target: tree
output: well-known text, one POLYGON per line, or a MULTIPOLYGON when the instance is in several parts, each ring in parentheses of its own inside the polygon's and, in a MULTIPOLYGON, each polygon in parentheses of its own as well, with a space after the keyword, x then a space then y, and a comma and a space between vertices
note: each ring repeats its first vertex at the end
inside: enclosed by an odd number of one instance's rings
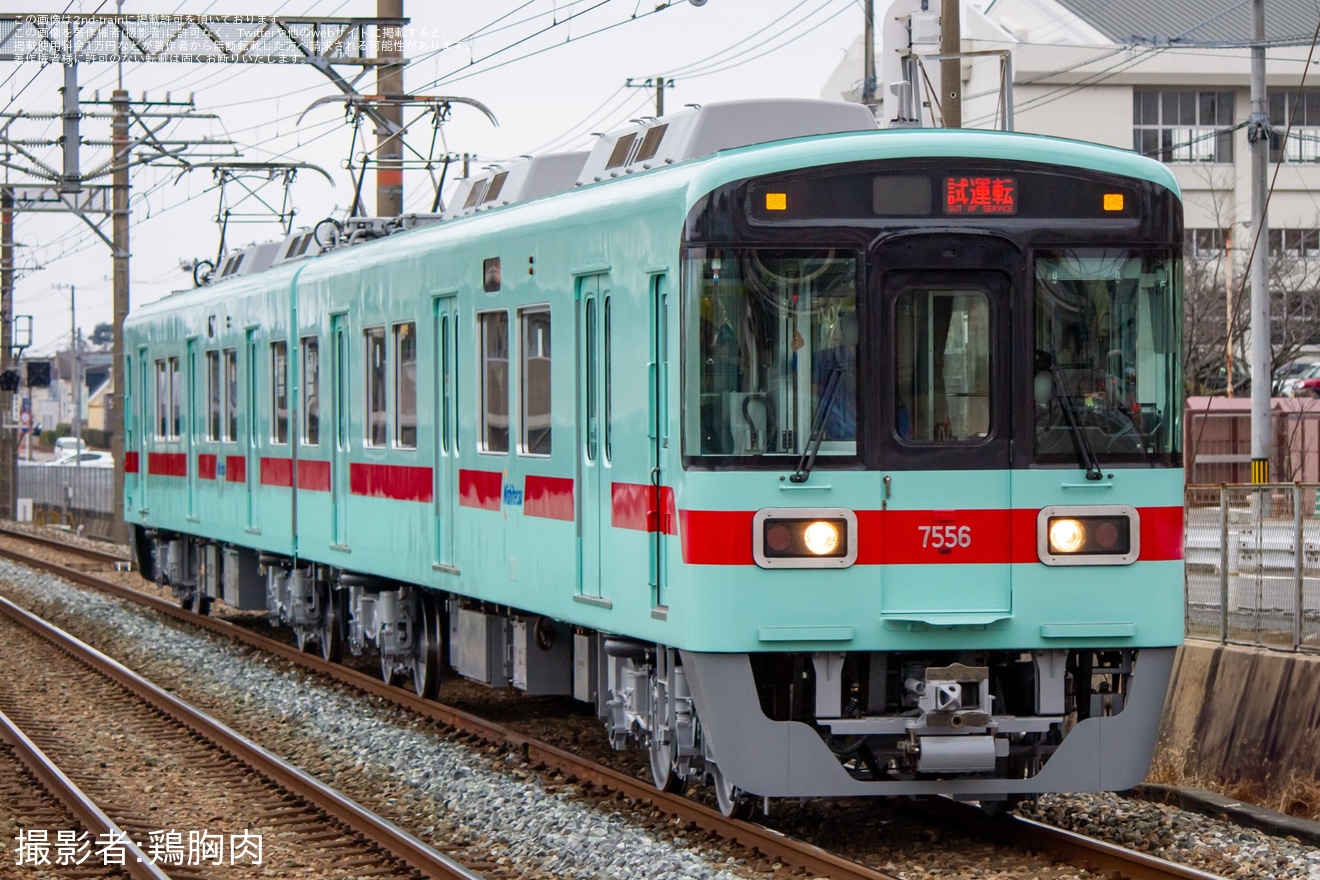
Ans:
POLYGON ((113 342, 113 325, 109 323, 98 323, 94 328, 89 338, 89 343, 93 346, 104 349, 110 347, 113 342))

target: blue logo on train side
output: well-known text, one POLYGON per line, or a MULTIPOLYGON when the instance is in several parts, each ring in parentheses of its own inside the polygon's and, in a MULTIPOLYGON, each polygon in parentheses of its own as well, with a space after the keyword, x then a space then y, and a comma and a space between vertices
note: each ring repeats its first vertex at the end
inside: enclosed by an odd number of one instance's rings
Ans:
POLYGON ((504 505, 521 507, 523 504, 523 490, 518 488, 511 484, 505 484, 503 490, 503 501, 504 505))

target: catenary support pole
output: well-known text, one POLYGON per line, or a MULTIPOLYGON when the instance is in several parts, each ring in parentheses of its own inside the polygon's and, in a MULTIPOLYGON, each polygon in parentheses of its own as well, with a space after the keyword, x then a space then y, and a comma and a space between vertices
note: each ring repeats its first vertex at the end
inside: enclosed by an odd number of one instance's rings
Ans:
POLYGON ((1268 266, 1268 221, 1266 201, 1269 157, 1269 121, 1266 87, 1264 0, 1252 0, 1253 46, 1251 53, 1251 108, 1247 129, 1251 152, 1252 228, 1250 319, 1251 347, 1251 467, 1253 483, 1268 483, 1270 479, 1271 438, 1270 433, 1271 336, 1268 266))

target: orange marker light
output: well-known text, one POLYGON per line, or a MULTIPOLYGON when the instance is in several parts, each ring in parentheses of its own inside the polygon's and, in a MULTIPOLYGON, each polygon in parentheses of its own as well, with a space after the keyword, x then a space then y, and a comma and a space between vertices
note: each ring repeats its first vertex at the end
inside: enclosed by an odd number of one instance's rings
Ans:
POLYGON ((767 211, 783 211, 787 210, 787 197, 786 193, 767 192, 765 196, 765 206, 767 211))
POLYGON ((1120 212, 1124 210, 1125 199, 1123 193, 1105 193, 1103 196, 1103 210, 1106 212, 1120 212))

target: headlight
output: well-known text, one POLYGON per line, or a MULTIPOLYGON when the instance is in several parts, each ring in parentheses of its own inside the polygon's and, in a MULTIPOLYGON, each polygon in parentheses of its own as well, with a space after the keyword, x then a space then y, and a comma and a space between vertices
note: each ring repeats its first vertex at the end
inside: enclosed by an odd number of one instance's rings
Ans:
POLYGON ((836 523, 822 520, 814 522, 807 526, 803 533, 803 541, 808 550, 818 556, 826 556, 832 554, 838 549, 840 542, 840 530, 836 523))
POLYGON ((829 508, 782 508, 759 510, 753 520, 753 556, 758 565, 764 568, 799 568, 846 567, 853 564, 857 555, 857 518, 852 510, 829 508))
POLYGON ((1046 565, 1085 565, 1126 564, 1136 561, 1139 555, 1139 517, 1135 508, 1113 505, 1053 507, 1042 509, 1038 516, 1038 557, 1046 565))
POLYGON ((1052 553, 1075 553, 1081 549, 1085 542, 1085 530, 1083 525, 1079 520, 1071 518, 1058 518, 1049 520, 1049 545, 1052 553))

